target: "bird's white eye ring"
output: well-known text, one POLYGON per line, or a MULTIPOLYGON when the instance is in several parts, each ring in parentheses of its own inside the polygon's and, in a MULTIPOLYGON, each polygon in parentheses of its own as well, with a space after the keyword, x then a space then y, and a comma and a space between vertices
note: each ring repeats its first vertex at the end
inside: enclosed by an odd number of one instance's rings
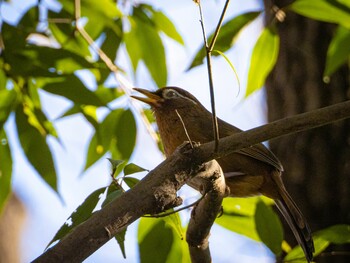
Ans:
POLYGON ((164 98, 169 99, 179 97, 179 95, 175 90, 169 89, 168 90, 164 90, 163 95, 164 98))

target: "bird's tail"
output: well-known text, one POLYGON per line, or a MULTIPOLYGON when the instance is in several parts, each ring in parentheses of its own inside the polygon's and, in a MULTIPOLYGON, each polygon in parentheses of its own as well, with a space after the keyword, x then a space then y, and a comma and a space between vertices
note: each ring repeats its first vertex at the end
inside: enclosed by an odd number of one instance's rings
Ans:
POLYGON ((295 203, 286 190, 280 178, 275 180, 279 187, 278 186, 280 197, 279 199, 275 199, 276 204, 278 208, 284 217, 291 229, 296 239, 303 250, 307 260, 309 262, 313 260, 314 245, 311 233, 311 230, 307 223, 305 218, 295 203))

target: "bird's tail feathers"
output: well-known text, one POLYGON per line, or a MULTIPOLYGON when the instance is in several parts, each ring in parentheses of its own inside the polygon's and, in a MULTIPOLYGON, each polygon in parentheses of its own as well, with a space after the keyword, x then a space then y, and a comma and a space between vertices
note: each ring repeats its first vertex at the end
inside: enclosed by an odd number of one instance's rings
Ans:
POLYGON ((293 200, 285 189, 283 185, 279 188, 281 198, 275 200, 277 206, 280 211, 284 217, 291 229, 295 237, 302 248, 305 254, 308 261, 309 262, 313 260, 314 245, 311 233, 311 230, 307 223, 305 218, 293 200))

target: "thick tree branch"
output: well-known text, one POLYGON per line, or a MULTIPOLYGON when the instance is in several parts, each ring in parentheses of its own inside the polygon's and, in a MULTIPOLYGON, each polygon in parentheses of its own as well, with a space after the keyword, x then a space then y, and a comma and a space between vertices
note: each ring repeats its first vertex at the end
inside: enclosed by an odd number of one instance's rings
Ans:
POLYGON ((115 235, 144 214, 158 213, 181 203, 181 199, 176 194, 177 190, 200 171, 203 167, 202 163, 212 160, 257 143, 278 137, 317 127, 350 117, 350 101, 337 104, 310 112, 283 119, 251 130, 220 139, 220 146, 217 153, 212 152, 214 142, 207 143, 193 149, 187 144, 179 149, 171 156, 152 171, 132 189, 127 192, 96 213, 89 219, 77 227, 57 244, 38 257, 34 262, 81 262, 115 235))
POLYGON ((197 176, 190 181, 197 180, 201 186, 204 197, 192 211, 190 220, 187 231, 186 240, 188 244, 192 263, 210 263, 211 259, 209 247, 209 242, 208 242, 210 230, 218 214, 221 210, 222 201, 225 195, 226 187, 224 175, 222 170, 217 161, 213 160, 205 164, 205 170, 196 175, 197 176))

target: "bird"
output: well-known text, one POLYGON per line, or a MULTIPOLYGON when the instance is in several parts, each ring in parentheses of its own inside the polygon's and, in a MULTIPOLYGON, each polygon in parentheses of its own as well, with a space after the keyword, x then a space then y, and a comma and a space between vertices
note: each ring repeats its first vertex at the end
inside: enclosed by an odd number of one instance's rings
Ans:
MULTIPOLYGON (((287 191, 282 180, 283 166, 276 156, 266 147, 262 144, 258 144, 239 150, 226 156, 217 159, 224 173, 226 185, 230 190, 229 197, 248 197, 252 196, 263 195, 273 199, 277 207, 290 227, 296 239, 303 250, 307 261, 311 262, 313 258, 314 246, 311 230, 305 218, 300 210, 287 191)), ((212 115, 200 102, 195 96, 185 90, 178 87, 169 86, 157 90, 153 92, 139 88, 133 89, 147 97, 141 97, 132 95, 131 97, 150 105, 156 121, 166 157, 170 156, 184 141, 188 141, 188 136, 192 141, 203 143, 213 141, 214 135, 212 124, 212 115)), ((243 131, 238 128, 218 118, 219 137, 222 138, 243 131)))

